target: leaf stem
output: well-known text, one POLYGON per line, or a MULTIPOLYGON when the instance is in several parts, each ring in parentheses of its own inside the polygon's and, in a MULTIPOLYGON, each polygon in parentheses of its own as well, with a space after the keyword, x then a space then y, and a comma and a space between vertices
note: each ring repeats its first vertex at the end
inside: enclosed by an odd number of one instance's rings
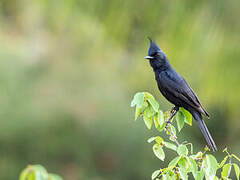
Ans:
POLYGON ((190 145, 191 154, 193 154, 193 147, 192 143, 188 143, 185 145, 190 145))

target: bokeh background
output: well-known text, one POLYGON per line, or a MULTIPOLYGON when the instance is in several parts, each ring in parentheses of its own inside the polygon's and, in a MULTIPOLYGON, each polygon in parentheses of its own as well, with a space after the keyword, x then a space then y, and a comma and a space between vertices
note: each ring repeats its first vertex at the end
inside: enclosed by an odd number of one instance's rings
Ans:
MULTIPOLYGON (((142 120, 134 122, 134 109, 129 106, 134 94, 139 91, 147 91, 153 94, 159 102, 161 110, 167 110, 172 107, 160 94, 154 79, 154 75, 147 61, 143 59, 147 52, 149 45, 147 36, 152 37, 166 53, 175 69, 182 74, 196 92, 207 110, 211 115, 211 120, 205 120, 220 150, 227 146, 237 155, 240 156, 240 125, 239 121, 240 113, 240 35, 240 0, 227 1, 223 0, 202 0, 198 1, 186 0, 128 0, 124 1, 110 0, 0 0, 0 116, 1 120, 0 131, 0 179, 9 180, 17 179, 21 170, 29 164, 42 164, 51 172, 59 174, 67 180, 142 180, 149 179, 151 174, 154 170, 164 166, 152 153, 152 146, 145 141, 150 137, 159 133, 154 130, 148 131, 142 120)), ((193 127, 185 127, 179 136, 181 140, 193 141, 197 151, 204 147, 205 142, 195 122, 193 127)), ((216 154, 220 159, 224 154, 220 152, 216 154)), ((171 158, 174 154, 169 153, 166 158, 171 158)))

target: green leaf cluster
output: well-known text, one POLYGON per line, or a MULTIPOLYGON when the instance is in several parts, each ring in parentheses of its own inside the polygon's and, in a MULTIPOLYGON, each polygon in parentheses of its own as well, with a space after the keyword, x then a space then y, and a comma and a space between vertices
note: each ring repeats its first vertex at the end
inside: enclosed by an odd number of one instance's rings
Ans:
MULTIPOLYGON (((155 99, 150 93, 146 92, 140 92, 135 95, 131 103, 132 107, 136 106, 135 117, 135 121, 139 116, 142 117, 148 129, 151 129, 153 122, 155 126, 160 132, 164 132, 169 135, 169 140, 174 142, 165 141, 162 137, 158 136, 152 137, 148 139, 148 143, 154 143, 153 148, 153 152, 156 157, 162 161, 165 161, 166 154, 165 153, 166 150, 171 150, 176 152, 176 156, 169 162, 167 167, 159 169, 154 171, 151 176, 152 180, 180 180, 178 179, 186 180, 194 178, 196 180, 204 180, 202 179, 211 180, 230 180, 229 176, 233 168, 235 172, 236 179, 239 179, 240 169, 237 163, 233 162, 233 160, 239 163, 240 159, 235 155, 229 153, 225 148, 223 152, 227 154, 223 160, 219 163, 213 154, 208 154, 209 148, 207 147, 204 148, 204 152, 193 153, 193 147, 192 143, 188 143, 184 142, 180 143, 177 140, 177 132, 175 127, 172 121, 170 125, 165 122, 169 119, 172 111, 167 111, 164 113, 159 109, 159 105, 155 99), (216 175, 218 174, 222 175, 219 177, 216 175)), ((185 124, 192 125, 192 117, 190 113, 186 110, 181 107, 176 115, 176 125, 179 132, 181 131, 185 124)))
MULTIPOLYGON (((168 119, 170 116, 170 112, 166 111, 168 112, 163 113, 163 111, 159 109, 159 105, 157 101, 155 100, 154 96, 147 92, 140 92, 135 94, 133 99, 131 102, 131 107, 132 107, 136 106, 135 113, 135 120, 139 119, 137 118, 139 117, 143 117, 144 122, 147 128, 150 130, 154 121, 155 128, 159 130, 160 132, 164 130, 166 123, 165 123, 168 119)), ((190 113, 186 110, 184 108, 180 108, 177 114, 176 115, 177 126, 179 131, 180 132, 183 127, 185 123, 192 125, 192 117, 190 113)), ((174 126, 169 125, 170 129, 174 136, 175 134, 176 136, 176 130, 174 126)))
POLYGON ((51 174, 47 172, 47 171, 43 166, 39 165, 28 165, 21 173, 19 179, 20 180, 64 180, 61 177, 55 174, 51 174))

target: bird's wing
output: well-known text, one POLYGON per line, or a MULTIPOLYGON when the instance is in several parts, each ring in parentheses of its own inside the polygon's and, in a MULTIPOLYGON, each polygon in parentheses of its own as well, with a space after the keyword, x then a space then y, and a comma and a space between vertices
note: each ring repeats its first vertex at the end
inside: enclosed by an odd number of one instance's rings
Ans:
POLYGON ((170 93, 177 98, 180 98, 180 100, 189 105, 208 117, 209 117, 208 113, 205 111, 200 102, 200 101, 195 93, 182 76, 181 76, 176 72, 172 72, 170 73, 166 71, 162 73, 160 73, 160 78, 163 83, 162 84, 163 87, 167 93, 170 93))

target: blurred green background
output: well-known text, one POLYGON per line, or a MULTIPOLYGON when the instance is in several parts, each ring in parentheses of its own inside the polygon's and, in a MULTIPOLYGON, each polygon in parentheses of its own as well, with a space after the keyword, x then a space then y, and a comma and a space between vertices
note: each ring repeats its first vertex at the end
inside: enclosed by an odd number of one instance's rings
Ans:
MULTIPOLYGON (((240 13, 240 1, 210 0, 193 1, 189 0, 130 0, 126 1, 110 0, 0 0, 0 116, 1 120, 0 133, 0 179, 9 180, 17 179, 20 172, 27 164, 42 164, 51 172, 57 173, 67 180, 142 180, 149 179, 151 174, 154 170, 164 166, 152 153, 152 146, 145 141, 153 135, 157 134, 156 130, 149 131, 144 125, 143 121, 134 122, 134 109, 130 107, 130 102, 134 94, 139 91, 147 91, 153 94, 160 103, 160 108, 167 111, 172 105, 165 100, 158 91, 153 72, 148 63, 143 57, 147 54, 149 43, 146 37, 151 36, 166 53, 175 69, 182 74, 196 92, 207 110, 211 115, 211 119, 206 121, 219 149, 229 146, 236 155, 240 155, 239 127, 240 85, 239 81, 240 71, 240 25, 239 21, 240 13)), ((197 152, 206 144, 195 122, 193 127, 184 127, 180 135, 181 140, 193 141, 197 152)), ((223 153, 218 153, 218 158, 222 157, 223 153)), ((172 157, 171 153, 166 156, 172 157)))

